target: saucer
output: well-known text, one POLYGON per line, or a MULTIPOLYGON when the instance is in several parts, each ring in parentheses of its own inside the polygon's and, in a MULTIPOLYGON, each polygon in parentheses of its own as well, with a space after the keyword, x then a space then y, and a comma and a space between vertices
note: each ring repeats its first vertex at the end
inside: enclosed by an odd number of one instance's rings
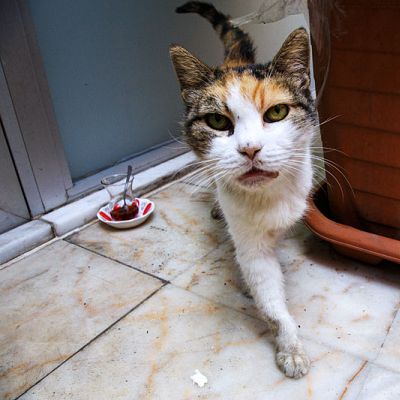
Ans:
POLYGON ((97 218, 102 222, 117 229, 123 229, 132 228, 137 226, 143 223, 153 212, 155 208, 154 202, 147 199, 141 198, 135 198, 135 201, 138 207, 138 213, 136 217, 130 220, 118 221, 113 220, 111 216, 111 206, 108 204, 104 206, 99 210, 97 214, 97 218))

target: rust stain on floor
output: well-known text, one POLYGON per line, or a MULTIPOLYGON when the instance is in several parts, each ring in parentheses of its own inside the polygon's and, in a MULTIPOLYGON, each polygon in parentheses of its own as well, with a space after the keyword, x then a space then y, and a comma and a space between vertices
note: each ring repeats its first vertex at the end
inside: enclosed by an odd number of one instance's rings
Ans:
POLYGON ((366 359, 361 365, 360 367, 353 375, 348 381, 345 387, 339 397, 338 400, 343 400, 345 397, 348 391, 348 390, 354 381, 358 376, 365 368, 368 363, 368 362, 366 359))
POLYGON ((357 323, 358 322, 362 322, 368 320, 372 319, 370 318, 372 317, 368 314, 365 314, 361 316, 352 320, 351 322, 357 323))
POLYGON ((13 389, 12 392, 6 393, 3 394, 4 398, 12 398, 16 397, 16 393, 20 394, 30 387, 44 374, 42 369, 48 365, 56 364, 61 362, 65 360, 70 354, 62 354, 55 358, 47 360, 43 362, 39 363, 30 363, 26 362, 12 367, 4 371, 0 374, 0 378, 8 377, 6 376, 10 375, 14 375, 19 376, 25 375, 24 383, 13 389), (37 369, 39 370, 37 376, 33 376, 30 382, 27 382, 26 374, 31 371, 37 369))
POLYGON ((193 274, 189 283, 186 287, 187 290, 191 289, 192 287, 197 285, 199 284, 199 280, 200 278, 198 274, 194 273, 193 274))

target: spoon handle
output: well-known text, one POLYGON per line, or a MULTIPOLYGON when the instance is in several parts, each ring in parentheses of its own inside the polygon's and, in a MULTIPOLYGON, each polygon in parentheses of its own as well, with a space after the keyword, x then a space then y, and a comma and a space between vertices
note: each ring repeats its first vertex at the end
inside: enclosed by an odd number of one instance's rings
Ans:
POLYGON ((132 174, 132 166, 130 165, 128 165, 128 168, 126 181, 125 183, 123 195, 124 207, 126 206, 126 196, 128 185, 129 182, 132 174))

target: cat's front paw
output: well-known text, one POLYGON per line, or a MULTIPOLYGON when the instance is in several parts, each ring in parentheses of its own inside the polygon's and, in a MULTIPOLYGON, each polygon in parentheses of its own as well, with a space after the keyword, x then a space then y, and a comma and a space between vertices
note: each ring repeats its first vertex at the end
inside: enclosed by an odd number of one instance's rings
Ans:
POLYGON ((278 366, 284 374, 288 377, 298 379, 306 375, 310 368, 310 361, 307 355, 302 351, 296 350, 292 352, 278 351, 276 355, 276 360, 278 366))

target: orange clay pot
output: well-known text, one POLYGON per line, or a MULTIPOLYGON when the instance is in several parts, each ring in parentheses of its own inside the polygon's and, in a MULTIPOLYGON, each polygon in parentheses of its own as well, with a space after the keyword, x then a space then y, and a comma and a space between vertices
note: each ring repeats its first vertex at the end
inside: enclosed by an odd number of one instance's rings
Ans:
POLYGON ((400 1, 380 0, 349 0, 340 2, 343 13, 338 37, 332 39, 332 48, 329 74, 319 109, 320 120, 337 117, 320 127, 325 153, 327 177, 327 197, 322 197, 320 189, 311 203, 306 222, 316 234, 335 244, 338 251, 367 262, 377 263, 384 259, 400 263, 400 143, 400 1), (329 209, 325 216, 319 209, 326 202, 329 209), (329 161, 334 162, 337 168, 331 167, 329 161))

